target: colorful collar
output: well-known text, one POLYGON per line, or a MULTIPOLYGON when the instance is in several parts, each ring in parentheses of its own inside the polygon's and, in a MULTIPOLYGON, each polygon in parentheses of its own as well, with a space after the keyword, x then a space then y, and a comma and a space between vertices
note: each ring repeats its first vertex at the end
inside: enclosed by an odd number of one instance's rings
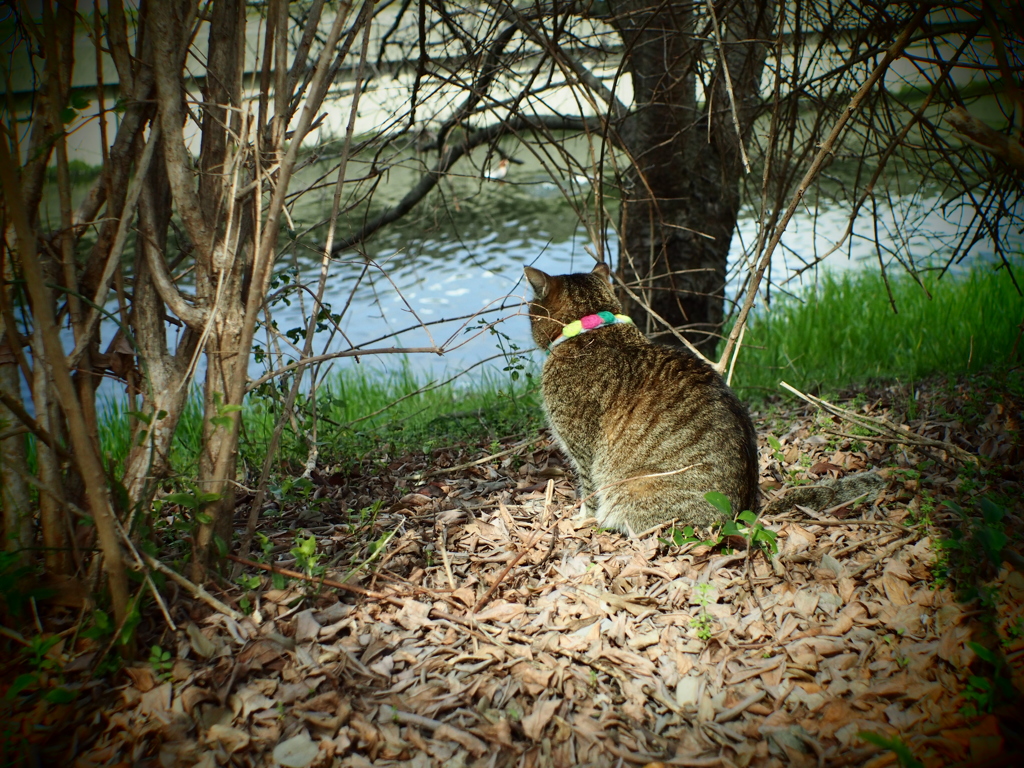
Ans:
POLYGON ((561 335, 552 342, 549 348, 549 352, 559 344, 582 333, 608 325, 619 324, 632 324, 631 317, 605 311, 586 316, 563 327, 561 335))

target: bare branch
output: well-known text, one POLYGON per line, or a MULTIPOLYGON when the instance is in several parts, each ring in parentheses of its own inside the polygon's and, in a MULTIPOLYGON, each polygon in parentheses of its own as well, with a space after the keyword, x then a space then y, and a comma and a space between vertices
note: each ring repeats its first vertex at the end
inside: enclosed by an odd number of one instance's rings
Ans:
POLYGON ((994 130, 963 108, 958 106, 951 110, 943 116, 944 120, 951 125, 961 138, 1003 160, 1019 172, 1024 172, 1024 146, 1009 136, 994 130))
POLYGON ((761 280, 781 237, 807 190, 820 171, 825 160, 830 154, 835 143, 852 116, 866 96, 905 47, 911 35, 927 14, 927 6, 918 10, 865 82, 852 98, 827 139, 822 144, 815 158, 796 191, 784 216, 777 226, 753 277, 750 281, 743 306, 730 333, 719 361, 714 366, 720 374, 725 370, 740 333, 743 329, 757 293, 761 280))
POLYGON ((364 225, 359 231, 335 243, 332 249, 334 256, 350 249, 366 240, 380 229, 405 215, 423 199, 451 169, 459 159, 466 155, 474 148, 494 141, 505 133, 522 132, 544 129, 551 130, 581 130, 585 127, 596 131, 600 126, 600 120, 596 118, 584 118, 549 116, 535 116, 528 118, 518 115, 507 120, 471 132, 462 143, 455 145, 446 145, 439 160, 397 204, 386 209, 364 225))
MULTIPOLYGON (((193 181, 193 161, 185 145, 183 130, 185 119, 180 63, 182 58, 181 32, 191 28, 191 16, 181 19, 174 18, 173 11, 174 4, 169 1, 152 4, 149 10, 155 56, 154 76, 157 93, 160 104, 159 116, 163 137, 163 149, 168 176, 178 212, 199 257, 206 262, 212 259, 214 237, 206 222, 193 181)), ((194 14, 195 6, 189 5, 189 12, 194 14)))

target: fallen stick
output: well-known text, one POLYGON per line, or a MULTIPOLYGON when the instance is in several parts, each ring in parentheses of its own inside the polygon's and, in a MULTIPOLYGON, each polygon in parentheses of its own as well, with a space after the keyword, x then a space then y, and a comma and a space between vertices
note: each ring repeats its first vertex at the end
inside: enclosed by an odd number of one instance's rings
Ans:
POLYGON ((549 532, 551 525, 548 528, 541 531, 528 542, 524 547, 512 560, 500 574, 485 594, 478 601, 473 609, 473 613, 478 613, 482 608, 490 599, 497 588, 512 569, 540 539, 543 534, 549 532))
MULTIPOLYGON (((888 433, 902 444, 941 449, 964 462, 978 463, 978 457, 948 442, 930 439, 900 428, 888 421, 879 417, 870 417, 847 410, 822 399, 801 392, 782 380, 779 385, 807 402, 863 428, 870 429, 882 433, 888 433)), ((869 440, 870 436, 865 436, 864 440, 869 440)))
POLYGON ((315 577, 295 571, 266 564, 227 554, 225 558, 239 564, 263 570, 310 583, 326 586, 379 600, 383 600, 404 607, 405 603, 400 598, 322 577, 315 577))
POLYGON ((887 546, 876 556, 866 563, 856 568, 850 569, 847 575, 851 578, 855 577, 879 563, 913 540, 916 536, 909 536, 894 542, 887 546))
POLYGON ((149 555, 143 551, 138 552, 148 566, 160 572, 183 587, 192 594, 219 612, 237 621, 242 621, 245 616, 211 595, 204 587, 196 584, 149 555))
POLYGON ((539 436, 538 438, 521 442, 508 449, 492 454, 483 457, 479 459, 451 467, 419 472, 417 472, 398 479, 405 480, 421 481, 429 477, 446 474, 464 469, 470 468, 487 462, 494 459, 503 457, 516 452, 528 446, 540 442, 546 438, 539 436))

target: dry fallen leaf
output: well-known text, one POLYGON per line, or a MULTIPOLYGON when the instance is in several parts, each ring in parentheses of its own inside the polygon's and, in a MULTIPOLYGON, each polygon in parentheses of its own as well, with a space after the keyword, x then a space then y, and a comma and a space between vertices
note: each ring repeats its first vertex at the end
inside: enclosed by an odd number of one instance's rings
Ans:
POLYGON ((273 759, 284 768, 305 768, 311 764, 316 757, 319 750, 318 744, 310 738, 309 734, 303 730, 296 735, 278 744, 273 751, 273 759))

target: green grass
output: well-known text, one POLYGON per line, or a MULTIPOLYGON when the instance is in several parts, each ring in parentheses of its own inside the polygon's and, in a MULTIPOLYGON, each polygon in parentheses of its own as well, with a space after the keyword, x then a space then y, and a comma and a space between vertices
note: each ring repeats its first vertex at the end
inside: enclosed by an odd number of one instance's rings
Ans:
MULTIPOLYGON (((979 267, 962 276, 947 275, 940 281, 930 273, 921 280, 931 296, 906 274, 890 275, 889 283, 898 313, 894 313, 882 276, 875 271, 837 276, 826 273, 817 286, 798 297, 773 301, 770 312, 758 311, 748 329, 733 379, 733 385, 745 399, 760 399, 777 391, 781 379, 804 391, 831 392, 847 386, 879 379, 912 380, 935 374, 953 375, 1007 365, 1024 313, 1024 303, 1005 269, 996 271, 990 267, 979 267)), ((1014 266, 1016 277, 1024 277, 1019 260, 1014 266)))
MULTIPOLYGON (((316 413, 321 463, 344 462, 362 458, 378 459, 410 452, 423 452, 461 442, 478 442, 531 432, 541 425, 541 413, 538 396, 527 377, 513 383, 505 374, 486 372, 426 391, 430 382, 414 374, 405 360, 398 367, 384 373, 350 366, 329 378, 316 394, 316 413)), ((266 448, 280 409, 274 397, 251 397, 244 417, 243 457, 247 445, 266 448)), ((309 445, 288 428, 282 447, 282 460, 304 462, 309 445)), ((302 413, 300 428, 308 434, 312 427, 313 405, 304 394, 297 403, 302 413)))
MULTIPOLYGON (((405 359, 395 369, 383 373, 354 365, 338 370, 317 389, 315 406, 305 392, 296 401, 296 420, 286 424, 278 457, 278 468, 282 473, 301 472, 310 446, 306 437, 312 435, 314 417, 321 464, 351 464, 365 459, 381 461, 393 456, 466 442, 479 442, 535 432, 542 422, 538 395, 528 375, 513 383, 506 374, 485 372, 428 390, 431 382, 414 374, 405 359)), ((283 390, 266 387, 248 397, 243 408, 240 456, 250 475, 258 475, 285 396, 283 390)), ((174 473, 183 479, 196 478, 201 445, 202 403, 199 391, 189 397, 171 449, 174 473)), ((110 476, 119 477, 130 447, 127 405, 122 401, 108 400, 101 409, 100 439, 110 476)))
MULTIPOLYGON (((72 184, 84 184, 90 182, 101 174, 103 170, 102 166, 94 166, 80 160, 75 159, 68 162, 69 179, 72 184)), ((48 183, 56 183, 58 178, 56 166, 49 166, 46 170, 46 179, 48 183)))

